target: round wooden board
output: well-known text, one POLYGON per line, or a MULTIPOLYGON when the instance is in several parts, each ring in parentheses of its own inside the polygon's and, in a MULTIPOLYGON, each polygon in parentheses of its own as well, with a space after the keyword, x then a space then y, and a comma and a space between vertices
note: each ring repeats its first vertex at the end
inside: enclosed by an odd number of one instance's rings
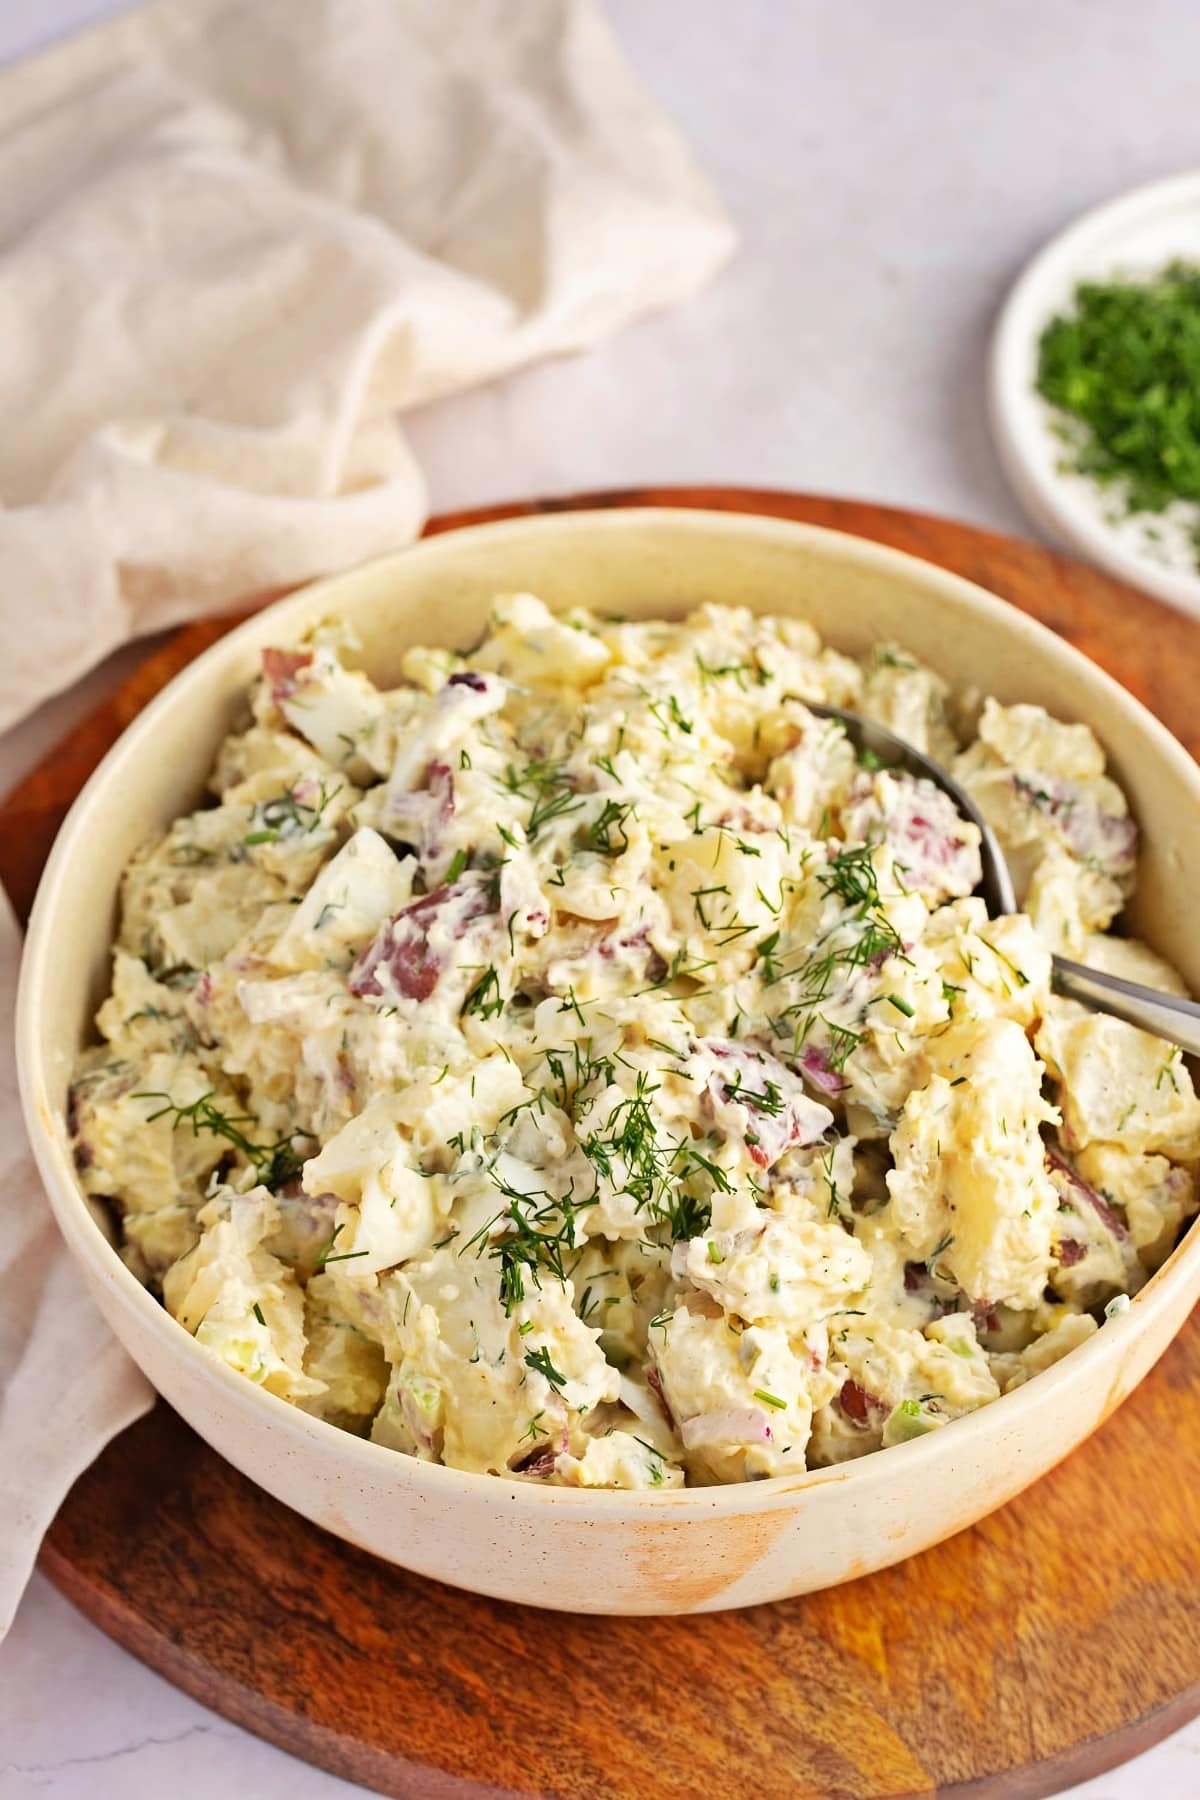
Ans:
MULTIPOLYGON (((948 1542, 893 1569, 822 1594, 745 1612, 684 1619, 612 1619, 539 1613, 439 1587, 369 1558, 291 1513, 228 1467, 163 1405, 115 1441, 77 1483, 46 1538, 41 1566, 76 1605, 119 1642, 209 1706, 300 1756, 390 1795, 621 1797, 882 1800, 915 1795, 1044 1796, 1143 1750, 1200 1710, 1200 1323, 1193 1319, 1131 1401, 1064 1464, 1012 1504, 948 1542)), ((578 505, 685 504, 770 513, 858 532, 934 560, 998 592, 1076 644, 1149 704, 1194 752, 1200 747, 1200 712, 1194 700, 1200 628, 1149 599, 1050 552, 958 524, 858 503, 753 491, 684 489, 591 495, 440 519, 430 530, 508 514, 578 505)), ((146 699, 229 623, 182 630, 0 807, 0 878, 26 907, 56 827, 87 773, 146 699)))

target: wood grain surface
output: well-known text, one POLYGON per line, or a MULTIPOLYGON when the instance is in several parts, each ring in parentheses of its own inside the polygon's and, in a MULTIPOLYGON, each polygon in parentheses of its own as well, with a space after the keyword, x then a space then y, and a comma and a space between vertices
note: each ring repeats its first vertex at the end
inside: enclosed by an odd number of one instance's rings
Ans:
MULTIPOLYGON (((963 1534, 899 1567, 818 1595, 738 1613, 677 1619, 610 1619, 540 1613, 456 1592, 375 1562, 291 1513, 228 1467, 162 1404, 113 1443, 77 1483, 48 1535, 40 1561, 52 1580, 110 1635, 203 1702, 298 1755, 392 1796, 532 1795, 612 1800, 896 1800, 902 1796, 1033 1797, 1052 1793, 1141 1751, 1200 1710, 1200 1325, 1195 1316, 1136 1394, 1087 1444, 1025 1495, 963 1534)), ((612 492, 441 518, 429 529, 570 505, 681 504, 764 512, 854 531, 936 561, 987 586, 1046 623, 1119 678, 1194 751, 1200 750, 1200 628, 1136 592, 1050 552, 963 525, 848 501, 733 489, 612 492)), ((0 807, 0 878, 27 908, 53 834, 82 781, 142 704, 232 621, 182 630, 0 807)))

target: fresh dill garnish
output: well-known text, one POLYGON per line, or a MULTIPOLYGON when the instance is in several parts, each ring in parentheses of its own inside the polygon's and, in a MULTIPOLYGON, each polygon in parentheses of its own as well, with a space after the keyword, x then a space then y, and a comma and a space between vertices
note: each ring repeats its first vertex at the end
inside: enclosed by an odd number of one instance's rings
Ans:
POLYGON ((935 1275, 937 1262, 953 1244, 955 1240, 953 1234, 947 1234, 937 1243, 925 1262, 925 1266, 929 1274, 935 1275))
POLYGON ((707 664, 701 652, 695 652, 695 659, 703 687, 710 682, 729 677, 734 678, 739 688, 745 690, 747 677, 754 675, 761 679, 760 672, 755 670, 750 664, 742 662, 730 663, 715 666, 707 664))
POLYGON ((817 871, 817 880, 823 891, 837 896, 847 907, 856 908, 861 915, 880 906, 880 899, 873 859, 873 847, 868 843, 838 852, 825 866, 817 871))
MULTIPOLYGON (((800 988, 798 997, 771 1022, 777 1035, 791 1035, 796 1054, 814 1025, 818 1010, 856 970, 878 971, 892 957, 905 958, 903 941, 882 908, 870 844, 837 852, 815 875, 824 895, 838 898, 844 914, 824 931, 814 944, 793 961, 778 954, 778 934, 772 934, 756 948, 764 986, 795 978, 800 988)), ((854 1033, 853 1042, 844 1039, 843 1063, 859 1037, 854 1033)))
MULTIPOLYGON (((652 1457, 661 1461, 665 1460, 663 1452, 635 1433, 631 1433, 635 1441, 639 1443, 652 1457)), ((661 1471, 659 1478, 661 1481, 661 1471)))
POLYGON ((554 1366, 549 1348, 544 1345, 537 1349, 526 1352, 524 1360, 529 1368, 541 1374, 555 1391, 562 1394, 567 1378, 554 1366))
MULTIPOLYGON (((1052 318, 1040 338, 1036 390, 1071 421, 1062 428, 1067 466, 1114 492, 1124 513, 1160 513, 1174 501, 1200 502, 1200 265, 1175 260, 1151 276, 1079 283, 1070 312, 1052 318)), ((1200 562, 1200 524, 1192 532, 1200 562)))
POLYGON ((494 966, 489 966, 469 991, 460 1008, 460 1016, 479 1015, 485 1022, 504 1013, 505 1000, 500 988, 498 973, 494 966))
MULTIPOLYGON (((600 1302, 598 1298, 593 1301, 591 1283, 586 1284, 577 1306, 577 1313, 582 1323, 586 1323, 590 1313, 600 1302)), ((525 1328, 523 1325, 520 1329, 524 1333, 525 1328)))
POLYGON ((672 727, 687 736, 694 732, 694 723, 683 714, 676 696, 672 694, 665 700, 647 700, 647 709, 656 722, 663 735, 669 737, 672 727))
POLYGON ((581 1004, 577 998, 573 986, 569 986, 566 994, 560 1003, 559 1012, 573 1013, 581 1025, 586 1025, 586 1021, 581 1004))
POLYGON ((672 1242, 701 1236, 711 1220, 712 1193, 734 1191, 728 1174, 689 1137, 676 1139, 659 1132, 650 1103, 659 1086, 644 1070, 636 1076, 635 1091, 616 1104, 602 1129, 578 1133, 579 1146, 599 1177, 619 1192, 628 1194, 653 1223, 664 1225, 672 1242))
POLYGON ((917 666, 911 657, 894 645, 885 643, 875 646, 871 659, 873 669, 891 668, 912 670, 917 666))
POLYGON ((776 929, 755 946, 755 958, 761 966, 762 980, 768 985, 773 985, 780 977, 780 969, 777 954, 781 933, 776 929))
POLYGON ((1029 978, 1012 960, 1003 954, 994 944, 988 943, 988 947, 996 958, 1006 966, 1016 979, 1018 986, 1023 987, 1029 985, 1029 978))
POLYGON ((826 1210, 827 1217, 833 1218, 841 1215, 842 1199, 837 1183, 835 1169, 837 1144, 830 1144, 821 1160, 822 1169, 829 1191, 829 1199, 826 1210))
POLYGON ((701 978, 717 964, 712 960, 691 959, 686 949, 682 948, 674 953, 670 963, 662 976, 651 984, 649 991, 661 990, 669 994, 677 981, 686 980, 694 981, 700 986, 704 985, 701 978))
POLYGON ((586 829, 584 836, 586 847, 607 855, 622 853, 629 848, 629 837, 626 828, 627 823, 634 814, 633 802, 623 804, 607 798, 600 814, 586 829))
POLYGON ((298 1130, 267 1144, 255 1143, 240 1127, 257 1124, 251 1115, 224 1113, 214 1102, 214 1090, 210 1089, 189 1104, 176 1103, 168 1093, 161 1091, 141 1091, 131 1097, 163 1102, 147 1118, 148 1124, 170 1114, 174 1129, 189 1123, 195 1137, 204 1131, 227 1141, 249 1164, 260 1184, 272 1190, 278 1189, 298 1174, 305 1160, 295 1148, 295 1140, 307 1136, 298 1130))
POLYGON ((322 780, 319 785, 316 802, 312 804, 298 799, 294 788, 265 802, 257 803, 253 809, 254 828, 243 837, 242 842, 249 847, 290 839, 310 834, 320 827, 323 815, 331 803, 344 789, 345 784, 340 782, 331 788, 322 780))
POLYGON ((863 1034, 849 1026, 825 1020, 829 1035, 829 1044, 824 1060, 831 1072, 842 1073, 849 1057, 862 1041, 863 1034))
POLYGON ((542 828, 557 818, 578 810, 584 803, 584 797, 575 792, 572 779, 565 771, 565 759, 552 760, 534 759, 519 769, 511 763, 507 766, 502 784, 509 792, 531 801, 531 808, 526 830, 528 839, 532 843, 542 828))
POLYGON ((488 1174, 509 1204, 469 1240, 465 1248, 481 1255, 485 1250, 500 1263, 499 1293, 506 1315, 511 1315, 514 1306, 525 1298, 527 1277, 540 1289, 543 1272, 563 1285, 569 1276, 568 1256, 582 1243, 577 1214, 595 1202, 593 1197, 577 1203, 569 1194, 560 1199, 520 1193, 497 1176, 494 1164, 488 1174), (491 1236, 501 1224, 503 1229, 499 1236, 491 1236))
POLYGON ((710 932, 713 928, 712 918, 703 903, 713 895, 723 895, 730 898, 730 890, 726 884, 716 884, 706 887, 701 887, 691 890, 694 910, 703 929, 710 932))
POLYGON ((359 1258, 368 1254, 366 1249, 334 1254, 334 1248, 344 1227, 340 1223, 333 1228, 329 1237, 318 1251, 314 1263, 314 1272, 318 1272, 326 1267, 329 1263, 359 1258))
POLYGON ((782 1092, 776 1083, 767 1079, 761 1091, 753 1090, 744 1085, 740 1069, 733 1082, 724 1084, 723 1092, 726 1099, 747 1105, 771 1117, 778 1117, 785 1109, 786 1104, 782 1092))
POLYGON ((129 1026, 143 1019, 154 1022, 160 1022, 173 1016, 157 1006, 151 1005, 146 1005, 127 1015, 123 1021, 124 1025, 129 1026))

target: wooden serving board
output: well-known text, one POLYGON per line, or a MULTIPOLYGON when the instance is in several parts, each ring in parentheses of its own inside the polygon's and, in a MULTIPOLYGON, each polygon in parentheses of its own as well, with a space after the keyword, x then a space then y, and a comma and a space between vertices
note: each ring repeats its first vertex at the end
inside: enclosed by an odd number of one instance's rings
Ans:
MULTIPOLYGON (((1200 1326, 1195 1317, 1133 1397, 1085 1446, 1018 1500, 941 1546, 892 1569, 821 1594, 739 1613, 683 1619, 610 1619, 541 1613, 456 1592, 372 1560, 291 1513, 228 1467, 163 1404, 111 1445, 74 1487, 43 1545, 41 1565, 68 1597, 117 1641, 202 1701, 296 1754, 391 1796, 561 1796, 565 1799, 898 1800, 902 1796, 1043 1796, 1138 1753, 1200 1711, 1200 1326)), ((1200 747, 1200 628, 1144 596, 1050 552, 958 524, 852 502, 737 489, 613 492, 440 519, 430 529, 565 505, 683 504, 762 512, 847 529, 930 558, 991 588, 1075 643, 1150 705, 1194 752, 1200 747)), ((146 699, 230 623, 183 629, 0 807, 0 878, 26 907, 56 827, 86 775, 146 699)))

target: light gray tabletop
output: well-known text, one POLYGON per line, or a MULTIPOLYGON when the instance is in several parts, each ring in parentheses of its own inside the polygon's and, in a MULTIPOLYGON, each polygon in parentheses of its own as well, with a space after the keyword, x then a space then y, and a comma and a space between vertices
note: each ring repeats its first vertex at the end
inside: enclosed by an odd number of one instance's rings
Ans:
MULTIPOLYGON (((690 307, 644 322, 588 357, 546 365, 412 417, 410 432, 439 509, 582 487, 675 481, 759 484, 835 492, 932 510, 1031 535, 1003 485, 986 437, 981 363, 991 321, 1009 283, 1035 248, 1075 213, 1126 187, 1200 164, 1196 103, 1200 9, 1190 0, 1013 0, 984 7, 955 0, 739 0, 601 0, 646 85, 682 127, 737 218, 743 238, 738 261, 690 307)), ((294 1761, 197 1706, 114 1647, 37 1577, 0 1656, 0 1800, 43 1794, 56 1800, 209 1800, 233 1791, 252 1800, 325 1800, 359 1791, 294 1761)), ((1091 1800, 1191 1800, 1200 1790, 1200 1724, 1129 1766, 1074 1792, 1091 1800)), ((0 0, 0 58, 16 56, 116 7, 110 0, 0 0)), ((118 673, 120 658, 0 742, 0 790, 7 788, 118 673)))

